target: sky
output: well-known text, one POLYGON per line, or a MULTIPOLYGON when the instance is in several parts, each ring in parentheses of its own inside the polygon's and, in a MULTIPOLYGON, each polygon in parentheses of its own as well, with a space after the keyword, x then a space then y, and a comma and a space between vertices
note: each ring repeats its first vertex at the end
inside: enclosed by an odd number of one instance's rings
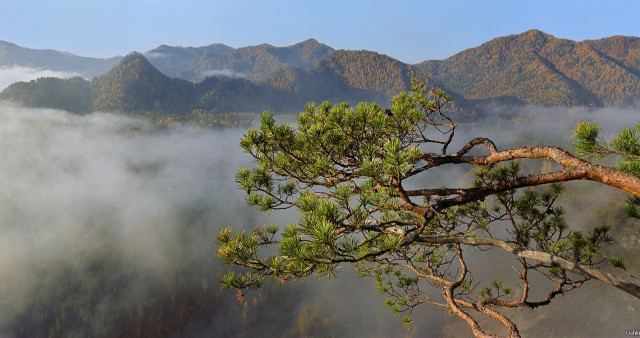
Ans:
POLYGON ((0 5, 0 39, 33 49, 54 49, 90 57, 110 57, 136 51, 144 52, 163 44, 178 46, 201 46, 219 42, 235 48, 266 43, 276 46, 287 46, 311 38, 337 49, 370 50, 385 54, 407 63, 415 63, 430 59, 442 59, 500 36, 516 34, 535 28, 557 37, 580 41, 618 35, 640 36, 640 1, 626 0, 609 0, 605 1, 581 0, 552 1, 546 0, 455 0, 442 1, 397 0, 391 1, 367 0, 151 0, 1 0, 0 5))

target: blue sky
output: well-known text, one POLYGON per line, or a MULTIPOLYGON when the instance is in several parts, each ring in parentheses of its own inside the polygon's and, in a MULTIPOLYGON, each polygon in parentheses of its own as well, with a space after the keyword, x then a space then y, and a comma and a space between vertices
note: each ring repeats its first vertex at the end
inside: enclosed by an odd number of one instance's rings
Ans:
POLYGON ((39 49, 50 48, 85 56, 104 57, 126 54, 134 50, 143 52, 163 44, 185 46, 200 46, 219 42, 235 47, 268 43, 278 46, 286 46, 312 37, 337 49, 366 49, 383 53, 408 63, 414 63, 429 59, 441 59, 499 36, 515 34, 534 28, 539 29, 557 37, 575 40, 594 39, 615 35, 640 36, 640 1, 604 0, 599 1, 497 0, 488 1, 456 0, 427 1, 409 0, 325 0, 208 0, 101 0, 1 0, 0 5, 0 39, 26 47, 39 49))

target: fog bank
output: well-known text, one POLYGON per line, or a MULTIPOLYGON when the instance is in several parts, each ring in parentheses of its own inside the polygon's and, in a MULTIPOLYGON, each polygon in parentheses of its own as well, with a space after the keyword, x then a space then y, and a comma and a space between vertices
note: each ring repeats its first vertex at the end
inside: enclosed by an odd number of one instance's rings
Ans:
POLYGON ((323 328, 339 335, 364 336, 395 332, 402 326, 382 305, 383 299, 375 294, 374 281, 357 279, 352 271, 344 274, 340 280, 333 283, 311 280, 280 288, 268 286, 263 292, 250 292, 245 303, 237 304, 234 291, 221 291, 216 279, 226 270, 215 258, 215 237, 220 229, 227 226, 242 229, 274 222, 294 222, 293 213, 274 213, 270 218, 248 207, 234 181, 235 172, 239 167, 250 164, 250 158, 237 146, 243 130, 229 129, 215 131, 190 127, 157 128, 145 122, 113 114, 97 113, 80 116, 49 109, 28 109, 0 102, 0 225, 1 232, 0 284, 0 337, 29 337, 77 334, 81 336, 165 336, 243 336, 271 332, 276 335, 298 336, 299 316, 303 314, 303 322, 324 322, 332 324, 323 328))
MULTIPOLYGON (((248 294, 244 303, 238 305, 233 291, 220 291, 216 279, 225 269, 215 259, 215 236, 221 227, 248 228, 272 222, 296 222, 296 212, 274 212, 270 217, 246 206, 242 191, 237 189, 233 178, 238 167, 252 165, 238 145, 243 129, 208 130, 189 127, 157 128, 145 122, 113 114, 97 113, 81 116, 51 109, 26 109, 0 101, 0 249, 0 300, 0 336, 17 337, 77 334, 81 336, 147 335, 184 337, 201 336, 299 336, 309 332, 358 337, 383 336, 464 336, 470 333, 465 323, 437 307, 422 305, 414 314, 415 326, 407 332, 383 305, 384 297, 377 294, 373 280, 357 278, 351 268, 344 266, 337 281, 313 279, 248 294)), ((629 327, 640 310, 637 300, 594 282, 575 291, 538 310, 525 310, 514 316, 526 336, 557 336, 617 333, 616 329, 629 327), (568 325, 578 315, 581 321, 568 325)), ((451 152, 477 135, 492 138, 500 150, 514 144, 568 144, 577 120, 600 120, 607 137, 616 129, 635 123, 640 113, 633 109, 567 109, 527 107, 518 113, 527 119, 521 122, 461 125, 451 152)), ((470 177, 468 167, 427 173, 436 184, 465 187, 470 177)), ((483 263, 479 252, 472 272, 513 273, 511 260, 497 264, 495 256, 483 263)), ((590 190, 591 203, 597 203, 596 190, 590 190)), ((584 206, 575 213, 591 212, 584 206)), ((610 191, 605 189, 599 196, 608 196, 610 191)), ((627 241, 626 246, 640 245, 627 241)))
POLYGON ((34 68, 16 65, 12 67, 0 67, 0 92, 13 83, 18 82, 27 82, 42 77, 70 78, 74 77, 83 76, 82 74, 71 72, 55 71, 47 69, 34 68))

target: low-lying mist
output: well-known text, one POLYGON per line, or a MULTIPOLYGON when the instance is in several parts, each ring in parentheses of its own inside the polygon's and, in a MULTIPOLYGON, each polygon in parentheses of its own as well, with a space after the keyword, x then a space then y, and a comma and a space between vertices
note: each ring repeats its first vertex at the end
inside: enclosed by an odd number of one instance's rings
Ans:
POLYGON ((101 334, 114 325, 109 318, 115 315, 125 315, 124 301, 139 297, 132 304, 140 308, 128 311, 145 311, 145 297, 161 297, 163 292, 148 290, 168 286, 167 292, 175 292, 170 285, 187 273, 201 273, 197 283, 217 288, 213 279, 213 238, 221 225, 248 221, 241 202, 241 195, 234 190, 233 174, 242 157, 235 153, 239 131, 203 132, 193 129, 158 130, 145 123, 110 114, 97 113, 81 117, 60 111, 20 108, 3 103, 0 109, 0 149, 2 153, 0 193, 0 243, 3 253, 0 257, 0 296, 4 304, 0 309, 0 333, 22 335, 14 330, 16 324, 23 329, 35 329, 34 325, 57 325, 61 332, 75 325, 83 326, 84 333, 101 334), (50 311, 68 311, 67 323, 48 323, 47 318, 61 319, 50 311), (72 313, 82 307, 89 317, 72 313), (41 312, 37 306, 54 306, 41 312), (74 303, 60 309, 62 301, 74 303), (87 299, 68 299, 75 294, 87 299), (32 315, 44 319, 40 324, 32 315), (180 271, 186 267, 193 271, 180 271))
POLYGON ((71 72, 56 71, 48 69, 44 69, 21 66, 8 67, 0 66, 0 92, 13 83, 18 82, 27 82, 42 77, 71 78, 80 76, 84 76, 82 74, 71 72))
MULTIPOLYGON (((261 292, 250 292, 243 303, 236 302, 234 291, 221 291, 215 279, 225 270, 215 258, 214 241, 219 229, 229 226, 239 229, 274 222, 296 222, 294 211, 264 215, 246 206, 242 191, 237 189, 233 178, 238 167, 250 165, 250 158, 237 146, 244 129, 211 130, 188 127, 157 128, 145 122, 114 114, 96 113, 80 116, 50 109, 28 109, 0 102, 0 295, 0 336, 15 337, 64 336, 291 336, 328 335, 361 337, 378 336, 469 336, 466 325, 439 308, 424 306, 413 314, 416 325, 407 331, 383 305, 384 297, 376 294, 373 280, 359 279, 347 265, 337 280, 310 280, 280 287, 268 286, 261 292)), ((632 329, 640 307, 636 299, 593 283, 561 298, 548 308, 520 311, 515 318, 526 336, 606 334, 622 335, 625 328, 632 329), (596 305, 600 311, 588 310, 596 305)), ((461 125, 452 150, 476 136, 492 137, 500 149, 515 144, 556 144, 567 146, 576 120, 600 120, 608 132, 636 122, 638 111, 610 109, 599 111, 524 107, 525 122, 461 125)), ((468 168, 432 173, 438 185, 464 186, 469 178, 468 168)), ((477 258, 475 270, 510 271, 512 263, 503 261, 504 269, 494 270, 495 262, 484 263, 477 258)), ((598 204, 595 193, 586 203, 598 204)), ((602 189, 602 196, 609 196, 612 190, 602 189)))
POLYGON ((370 291, 349 290, 353 276, 337 282, 335 289, 324 283, 308 282, 251 293, 244 304, 238 304, 233 291, 221 291, 216 279, 224 269, 215 258, 215 236, 223 227, 246 228, 266 223, 295 221, 291 214, 278 214, 268 217, 248 208, 234 181, 236 169, 251 162, 238 146, 243 129, 212 130, 189 127, 158 128, 146 122, 113 114, 97 113, 81 116, 50 109, 28 109, 0 102, 0 231, 0 281, 0 337, 78 336, 246 336, 267 331, 277 335, 298 336, 300 326, 319 330, 313 322, 325 320, 325 329, 356 335, 377 332, 393 332, 400 326, 382 306, 382 300, 366 300, 370 291), (356 302, 356 309, 367 305, 377 310, 354 314, 344 301, 356 302), (347 327, 353 321, 375 326, 371 329, 356 331, 362 327, 347 327), (337 303, 346 311, 344 316, 336 317, 333 310, 337 303), (387 316, 387 326, 380 324, 380 316, 387 316))

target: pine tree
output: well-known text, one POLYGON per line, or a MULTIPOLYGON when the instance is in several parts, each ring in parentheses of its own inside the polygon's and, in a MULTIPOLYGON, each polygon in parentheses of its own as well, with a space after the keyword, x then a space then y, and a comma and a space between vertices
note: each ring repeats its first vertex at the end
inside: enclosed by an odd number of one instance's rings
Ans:
MULTIPOLYGON (((465 321, 477 337, 489 335, 478 323, 477 316, 488 316, 503 325, 512 337, 520 336, 518 328, 500 309, 505 308, 535 308, 546 305, 590 280, 595 279, 640 298, 640 287, 628 280, 599 270, 597 266, 606 260, 602 245, 611 240, 608 226, 599 226, 586 233, 572 229, 564 218, 564 210, 554 204, 565 189, 561 182, 586 179, 619 188, 640 198, 640 179, 633 170, 639 153, 637 131, 628 131, 612 144, 610 152, 627 155, 619 170, 588 162, 556 147, 539 146, 499 150, 490 139, 476 138, 454 152, 449 151, 457 125, 441 110, 451 99, 442 90, 434 89, 427 98, 424 84, 415 82, 411 92, 397 95, 386 110, 374 103, 351 108, 346 104, 308 104, 294 125, 278 124, 270 112, 263 113, 260 128, 249 130, 240 141, 243 149, 255 159, 255 167, 239 169, 235 180, 247 193, 248 202, 264 211, 293 208, 300 212, 299 223, 285 226, 274 225, 257 228, 250 233, 222 230, 218 237, 218 256, 230 265, 247 267, 242 274, 231 269, 220 281, 224 288, 237 288, 242 295, 247 288, 260 287, 267 280, 282 282, 313 276, 334 276, 340 264, 352 264, 362 276, 374 278, 379 291, 389 296, 385 303, 394 313, 403 314, 403 324, 413 323, 412 309, 426 303, 442 306, 465 321), (478 278, 479 269, 470 268, 466 257, 473 254, 473 248, 496 253, 501 250, 513 255, 519 285, 508 285, 499 279, 478 278), (469 188, 429 187, 415 188, 416 182, 426 185, 430 170, 445 165, 477 165, 475 182, 469 188), (524 173, 517 159, 554 160, 563 169, 542 174, 524 173), (531 295, 532 274, 540 274, 548 279, 546 296, 531 295)), ((576 130, 578 151, 599 155, 607 149, 588 124, 580 124, 576 130)), ((620 257, 610 257, 611 263, 621 268, 625 266, 620 257)))

